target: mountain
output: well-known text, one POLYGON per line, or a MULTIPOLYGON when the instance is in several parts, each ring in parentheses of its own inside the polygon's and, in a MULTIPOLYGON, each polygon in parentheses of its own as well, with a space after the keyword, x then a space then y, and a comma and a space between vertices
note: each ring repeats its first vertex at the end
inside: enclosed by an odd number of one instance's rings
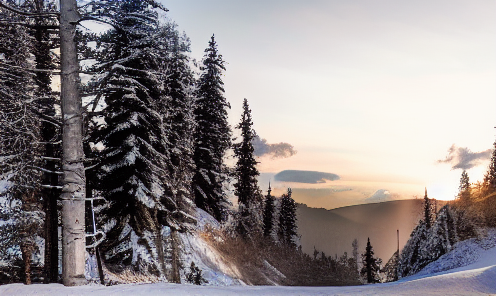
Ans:
POLYGON ((351 244, 354 239, 358 239, 360 253, 364 253, 366 242, 369 237, 376 255, 385 262, 393 255, 397 248, 397 230, 399 230, 400 240, 400 250, 406 243, 410 234, 421 216, 423 207, 423 199, 410 199, 350 206, 329 210, 318 208, 310 208, 303 204, 298 204, 298 231, 301 236, 300 242, 305 253, 313 254, 315 248, 319 251, 323 251, 328 256, 337 254, 339 256, 346 252, 351 256, 352 250, 351 244))

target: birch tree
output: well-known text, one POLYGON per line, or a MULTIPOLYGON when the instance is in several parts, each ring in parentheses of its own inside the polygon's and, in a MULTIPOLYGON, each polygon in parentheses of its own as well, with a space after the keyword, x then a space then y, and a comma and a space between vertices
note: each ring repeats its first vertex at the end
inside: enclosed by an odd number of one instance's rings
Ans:
POLYGON ((76 39, 76 27, 81 18, 77 10, 76 0, 60 0, 60 26, 61 78, 61 102, 63 129, 62 138, 62 166, 63 174, 61 199, 62 203, 62 222, 63 226, 62 241, 62 279, 64 285, 69 286, 82 285, 86 283, 85 274, 85 195, 86 186, 84 166, 84 158, 82 132, 82 105, 78 90, 79 82, 79 64, 77 58, 76 39))

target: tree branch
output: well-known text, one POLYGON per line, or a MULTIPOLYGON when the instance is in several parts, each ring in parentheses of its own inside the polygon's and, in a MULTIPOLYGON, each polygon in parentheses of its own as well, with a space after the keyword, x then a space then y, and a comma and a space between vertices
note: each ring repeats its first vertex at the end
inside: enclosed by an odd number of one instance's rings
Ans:
POLYGON ((60 15, 59 13, 55 12, 54 12, 32 13, 21 10, 6 4, 1 1, 0 2, 0 7, 4 8, 15 13, 25 16, 30 17, 41 17, 45 16, 50 17, 57 17, 57 19, 60 15))

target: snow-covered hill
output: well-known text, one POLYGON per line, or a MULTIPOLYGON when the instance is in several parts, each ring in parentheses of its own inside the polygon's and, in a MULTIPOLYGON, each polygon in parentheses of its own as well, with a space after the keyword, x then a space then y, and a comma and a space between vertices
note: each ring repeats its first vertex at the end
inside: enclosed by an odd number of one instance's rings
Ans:
POLYGON ((120 285, 108 287, 96 285, 91 285, 80 287, 65 287, 58 284, 25 286, 21 284, 16 284, 0 286, 0 295, 4 296, 17 295, 48 295, 52 296, 73 295, 102 295, 107 296, 116 295, 129 296, 144 295, 254 295, 258 296, 267 295, 372 295, 481 295, 496 294, 496 230, 489 230, 486 238, 477 240, 474 239, 459 243, 452 251, 426 267, 421 273, 392 283, 360 286, 340 287, 291 287, 269 286, 203 286, 167 284, 136 284, 120 285), (454 269, 445 270, 449 267, 458 267, 454 269))

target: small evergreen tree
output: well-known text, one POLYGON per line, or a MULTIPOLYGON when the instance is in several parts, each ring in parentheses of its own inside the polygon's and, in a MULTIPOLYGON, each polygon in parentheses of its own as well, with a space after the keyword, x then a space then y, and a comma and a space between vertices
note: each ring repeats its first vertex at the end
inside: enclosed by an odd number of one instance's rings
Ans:
POLYGON ((427 189, 425 189, 424 204, 424 219, 427 230, 428 229, 431 227, 432 213, 431 203, 429 198, 427 194, 427 189))
POLYGON ((488 194, 490 194, 496 192, 496 140, 493 145, 494 149, 492 155, 491 160, 487 174, 485 176, 485 180, 487 184, 487 188, 488 194))
POLYGON ((379 258, 375 258, 373 248, 370 242, 370 239, 368 238, 365 254, 362 254, 362 258, 363 266, 361 271, 361 275, 366 277, 367 283, 377 283, 381 282, 379 274, 380 270, 380 265, 383 261, 379 258))
POLYGON ((242 139, 240 143, 234 144, 234 151, 237 161, 235 169, 236 183, 234 184, 235 190, 235 194, 238 198, 239 210, 239 219, 237 228, 237 232, 244 237, 252 233, 258 233, 261 229, 261 212, 261 195, 257 179, 259 173, 256 167, 257 163, 254 157, 254 148, 252 142, 254 137, 253 124, 251 116, 251 111, 248 105, 247 99, 243 100, 243 112, 241 122, 235 127, 241 130, 241 135, 242 139))
POLYGON ((459 190, 459 194, 458 196, 461 203, 465 206, 467 206, 470 201, 470 183, 468 174, 467 174, 466 170, 463 170, 460 181, 459 190))
POLYGON ((275 199, 271 194, 271 189, 270 184, 269 182, 269 187, 265 200, 263 215, 263 231, 264 237, 268 238, 270 239, 272 234, 274 223, 274 215, 275 207, 274 203, 275 199))
POLYGON ((288 188, 288 192, 282 196, 280 204, 279 217, 278 230, 278 234, 279 242, 284 245, 291 247, 296 247, 295 239, 297 235, 297 224, 296 211, 297 207, 295 201, 292 199, 291 194, 292 192, 290 188, 288 188))
POLYGON ((231 146, 231 131, 227 119, 227 109, 231 106, 225 101, 222 74, 225 70, 224 61, 218 51, 214 36, 212 36, 205 54, 202 64, 202 73, 197 85, 197 99, 194 113, 197 126, 194 137, 195 148, 193 158, 196 166, 193 178, 193 189, 195 197, 195 202, 198 207, 208 212, 219 221, 225 220, 227 216, 227 207, 228 203, 223 184, 227 179, 227 169, 223 162, 224 155, 231 146))
POLYGON ((359 258, 358 243, 358 239, 355 238, 352 243, 352 258, 354 261, 355 265, 354 267, 357 272, 358 272, 359 268, 358 269, 359 258))
POLYGON ((207 280, 203 278, 202 271, 196 266, 194 262, 191 262, 190 269, 190 271, 186 274, 186 278, 187 282, 197 285, 201 285, 208 282, 207 280))

